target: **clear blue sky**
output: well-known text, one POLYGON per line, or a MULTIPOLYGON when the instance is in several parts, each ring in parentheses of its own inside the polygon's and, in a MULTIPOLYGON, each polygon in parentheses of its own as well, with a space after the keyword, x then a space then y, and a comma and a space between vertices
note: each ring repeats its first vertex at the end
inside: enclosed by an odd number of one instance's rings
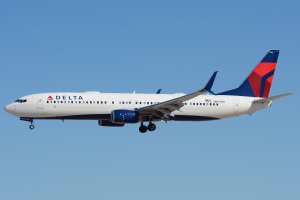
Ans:
POLYGON ((139 124, 116 128, 99 127, 95 121, 36 121, 36 128, 33 132, 28 129, 29 124, 1 110, 0 115, 0 200, 27 200, 131 199, 175 199, 207 199, 250 200, 257 199, 288 200, 300 199, 300 163, 299 86, 300 6, 299 1, 105 1, 15 1, 1 0, 0 5, 0 29, 1 107, 24 95, 42 92, 69 91, 85 91, 154 93, 159 88, 163 88, 162 93, 191 92, 203 86, 214 70, 219 72, 212 91, 221 92, 238 86, 262 57, 271 49, 281 50, 271 92, 271 96, 291 91, 297 94, 275 101, 271 108, 259 112, 253 115, 210 122, 182 122, 158 123, 157 131, 143 135, 138 132, 139 124))

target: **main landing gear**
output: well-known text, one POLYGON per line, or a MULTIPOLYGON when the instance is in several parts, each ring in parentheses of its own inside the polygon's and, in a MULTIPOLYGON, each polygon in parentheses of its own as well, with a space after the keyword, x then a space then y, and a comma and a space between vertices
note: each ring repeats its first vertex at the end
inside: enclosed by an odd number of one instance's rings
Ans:
POLYGON ((142 121, 141 123, 141 127, 140 125, 139 130, 141 133, 145 133, 148 131, 146 130, 153 131, 156 129, 156 125, 150 121, 148 125, 149 126, 145 126, 143 123, 142 121))

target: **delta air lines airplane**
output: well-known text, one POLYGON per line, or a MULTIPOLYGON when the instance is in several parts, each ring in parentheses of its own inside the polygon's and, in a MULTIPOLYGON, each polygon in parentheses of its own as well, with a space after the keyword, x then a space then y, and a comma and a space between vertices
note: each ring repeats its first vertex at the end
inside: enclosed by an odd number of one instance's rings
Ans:
POLYGON ((216 94, 211 91, 212 86, 217 73, 215 72, 204 87, 201 89, 189 94, 178 93, 174 94, 160 94, 160 90, 156 94, 116 93, 84 92, 83 93, 65 92, 42 93, 25 96, 18 99, 4 108, 10 114, 20 117, 20 119, 31 123, 29 128, 34 130, 34 119, 40 119, 80 120, 97 120, 100 126, 115 127, 121 127, 127 124, 140 123, 139 130, 142 133, 156 130, 155 121, 204 121, 222 119, 247 114, 251 115, 253 113, 264 108, 270 107, 273 101, 293 93, 288 93, 270 97, 269 94, 272 83, 279 53, 279 50, 271 50, 267 54, 238 88, 216 94), (201 95, 208 92, 213 95, 201 95), (148 125, 144 125, 146 121, 148 125))

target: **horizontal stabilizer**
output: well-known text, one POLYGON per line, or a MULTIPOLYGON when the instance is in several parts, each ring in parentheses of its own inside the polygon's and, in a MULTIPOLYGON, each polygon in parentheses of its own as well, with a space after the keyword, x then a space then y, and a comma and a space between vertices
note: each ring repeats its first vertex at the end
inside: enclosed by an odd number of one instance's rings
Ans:
POLYGON ((289 95, 294 94, 291 92, 289 93, 283 94, 274 96, 267 98, 260 99, 256 100, 254 100, 254 103, 263 103, 272 101, 276 100, 280 98, 282 98, 289 95))

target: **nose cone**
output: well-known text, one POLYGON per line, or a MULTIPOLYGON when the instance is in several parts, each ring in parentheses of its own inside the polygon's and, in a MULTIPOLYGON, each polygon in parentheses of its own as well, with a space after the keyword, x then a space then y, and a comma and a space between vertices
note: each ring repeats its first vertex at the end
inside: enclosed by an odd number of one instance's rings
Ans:
POLYGON ((11 114, 12 114, 13 110, 13 108, 12 104, 10 104, 4 107, 4 109, 5 111, 11 114))

